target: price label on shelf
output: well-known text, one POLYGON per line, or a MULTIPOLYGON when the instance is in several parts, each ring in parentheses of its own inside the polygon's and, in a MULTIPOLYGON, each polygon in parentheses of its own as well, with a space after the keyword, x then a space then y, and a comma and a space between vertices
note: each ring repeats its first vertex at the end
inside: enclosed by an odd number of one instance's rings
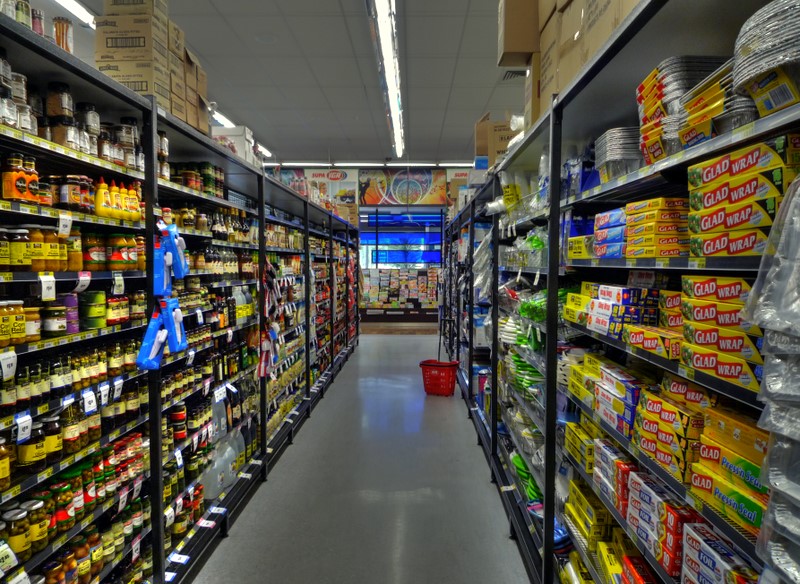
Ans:
POLYGON ((187 564, 190 559, 190 556, 177 553, 173 553, 168 558, 170 562, 178 563, 183 565, 187 564))
POLYGON ((115 295, 120 295, 124 293, 125 290, 124 279, 121 271, 114 271, 112 278, 113 282, 113 286, 112 293, 115 295))
POLYGON ((73 292, 78 293, 84 292, 88 288, 91 283, 91 278, 92 272, 86 271, 78 272, 78 282, 73 292))
POLYGON ((193 364, 196 353, 195 349, 190 349, 188 353, 187 360, 186 362, 187 366, 191 366, 193 364))
POLYGON ((214 506, 209 509, 210 514, 224 514, 228 511, 226 510, 228 509, 216 506, 214 506))
POLYGON ((55 300, 56 296, 56 286, 54 274, 51 272, 41 272, 38 277, 39 279, 41 294, 41 300, 44 302, 51 302, 55 300))
POLYGON ((192 438, 192 442, 193 450, 196 450, 199 444, 200 437, 199 434, 194 434, 192 438))
POLYGON ((184 497, 180 496, 176 498, 175 503, 175 509, 176 515, 179 515, 183 510, 183 498, 184 497))
POLYGON ((68 238, 70 234, 72 228, 73 218, 72 213, 68 211, 59 211, 58 236, 62 238, 68 238))
POLYGON ((9 381, 15 378, 17 363, 17 355, 13 350, 0 354, 0 366, 2 366, 2 376, 4 381, 9 381))
POLYGON ((209 435, 209 425, 206 425, 203 429, 201 435, 201 441, 205 441, 208 439, 209 435))
POLYGON ((167 582, 171 582, 176 578, 177 574, 173 572, 165 572, 165 581, 167 582))
POLYGON ((140 494, 143 482, 143 478, 139 476, 134 482, 133 489, 131 497, 132 500, 136 500, 140 494))
POLYGON ((232 328, 228 328, 227 331, 227 342, 230 343, 233 341, 233 334, 234 332, 232 328))
POLYGON ((115 401, 120 399, 124 383, 124 379, 121 377, 116 377, 114 380, 114 392, 113 396, 115 401))
POLYGON ((196 307, 195 313, 197 317, 197 321, 198 325, 203 325, 204 323, 204 315, 202 309, 198 307, 197 309, 196 307))
POLYGON ((183 462, 182 453, 180 449, 177 449, 174 451, 176 463, 179 469, 183 467, 183 462))
POLYGON ((7 580, 7 584, 31 584, 30 578, 24 569, 15 575, 7 580))
POLYGON ((508 485, 500 488, 500 491, 503 492, 508 492, 512 491, 516 489, 516 486, 514 485, 508 485))
POLYGON ((70 395, 63 398, 62 399, 61 403, 62 407, 66 407, 74 403, 75 399, 74 395, 70 395))
POLYGON ((252 475, 250 473, 246 473, 242 472, 243 473, 239 473, 238 477, 246 480, 250 480, 252 479, 252 475))
POLYGON ((17 443, 24 443, 31 437, 32 419, 28 413, 17 417, 15 417, 17 428, 17 443))
POLYGON ((197 526, 203 528, 214 528, 217 524, 213 521, 208 520, 204 519, 200 519, 197 523, 197 526))
POLYGON ((110 391, 110 383, 106 381, 101 383, 98 387, 100 395, 100 405, 104 406, 108 404, 109 393, 110 391))
POLYGON ((142 536, 139 534, 133 539, 131 543, 132 557, 132 562, 136 562, 140 556, 142 536))
POLYGON ((129 491, 128 486, 119 491, 119 498, 118 513, 122 512, 127 504, 129 491))
POLYGON ((215 402, 219 402, 224 400, 226 396, 226 390, 225 386, 222 386, 215 389, 214 394, 214 400, 215 402))
POLYGON ((97 401, 95 393, 91 389, 83 390, 82 397, 83 397, 84 409, 85 414, 91 414, 97 411, 97 401))
POLYGON ((167 507, 164 514, 165 516, 165 527, 170 527, 174 523, 175 517, 175 513, 172 507, 167 507))

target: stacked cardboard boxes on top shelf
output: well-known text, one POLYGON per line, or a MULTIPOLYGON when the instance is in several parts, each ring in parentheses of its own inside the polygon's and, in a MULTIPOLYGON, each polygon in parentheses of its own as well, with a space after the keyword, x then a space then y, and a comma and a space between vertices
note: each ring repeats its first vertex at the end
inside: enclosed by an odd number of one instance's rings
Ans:
POLYGON ((186 48, 186 40, 183 30, 169 19, 167 0, 104 0, 104 15, 96 20, 96 40, 95 61, 99 70, 137 93, 156 96, 162 106, 176 117, 205 134, 209 135, 208 98, 208 88, 207 77, 196 56, 186 48))

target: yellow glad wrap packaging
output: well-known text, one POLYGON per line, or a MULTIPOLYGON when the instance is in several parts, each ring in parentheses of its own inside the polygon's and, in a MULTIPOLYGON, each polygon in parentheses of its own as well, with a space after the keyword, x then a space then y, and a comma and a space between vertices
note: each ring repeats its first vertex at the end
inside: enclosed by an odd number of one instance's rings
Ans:
POLYGON ((688 209, 689 205, 688 199, 684 197, 678 198, 660 197, 626 204, 626 216, 653 210, 668 209, 688 209))
POLYGON ((724 353, 758 364, 763 364, 764 360, 760 352, 764 341, 763 337, 752 336, 733 328, 727 328, 687 321, 683 325, 683 334, 686 341, 695 345, 712 349, 724 353))
POLYGON ((751 496, 766 504, 769 498, 769 488, 762 483, 762 473, 761 460, 754 461, 733 451, 726 445, 716 441, 705 435, 701 437, 699 460, 706 467, 721 476, 735 486, 743 489, 751 496))
POLYGON ((639 326, 630 324, 626 324, 623 330, 622 340, 628 344, 667 359, 676 360, 680 358, 680 349, 682 340, 682 336, 676 332, 653 327, 639 326))
POLYGON ((757 427, 757 419, 735 410, 722 406, 704 409, 705 422, 703 434, 718 443, 723 444, 734 452, 750 460, 759 461, 766 456, 770 433, 757 427))
POLYGON ((751 290, 751 281, 740 278, 721 277, 702 275, 683 275, 682 280, 682 292, 688 298, 711 301, 724 302, 731 304, 745 304, 751 290))
POLYGON ((750 363, 730 355, 688 343, 684 343, 681 350, 681 361, 686 365, 694 369, 755 392, 759 391, 763 370, 763 366, 750 363))
POLYGON ((690 200, 691 210, 696 212, 700 211, 772 198, 781 198, 785 193, 797 174, 796 168, 792 167, 781 166, 771 170, 747 174, 736 178, 705 186, 690 193, 690 200))
POLYGON ((724 517, 737 524, 753 535, 758 535, 766 507, 764 503, 751 497, 747 489, 738 488, 702 463, 692 463, 691 493, 724 517))
POLYGON ((778 211, 782 197, 774 197, 719 207, 712 209, 689 213, 688 225, 691 233, 718 233, 751 228, 771 227, 778 211))
POLYGON ((737 257, 760 256, 769 250, 768 229, 745 229, 735 231, 719 233, 707 233, 693 234, 690 238, 690 252, 693 257, 737 257))

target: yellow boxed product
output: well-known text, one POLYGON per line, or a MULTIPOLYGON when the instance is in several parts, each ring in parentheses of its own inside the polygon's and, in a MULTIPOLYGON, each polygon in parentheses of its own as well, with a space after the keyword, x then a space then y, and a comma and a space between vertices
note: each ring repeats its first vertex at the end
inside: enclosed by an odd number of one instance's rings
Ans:
POLYGON ((681 309, 685 320, 703 324, 736 329, 755 336, 763 336, 763 332, 759 327, 744 320, 741 316, 742 305, 738 304, 693 298, 684 295, 682 302, 681 309))
POLYGON ((578 311, 587 311, 593 299, 590 297, 579 294, 569 293, 567 296, 567 301, 566 305, 578 311))
POLYGON ((699 454, 699 460, 704 466, 713 471, 736 487, 744 489, 744 492, 766 504, 769 498, 769 488, 762 483, 762 469, 760 459, 757 463, 733 451, 727 446, 704 435, 701 439, 701 444, 699 454))
POLYGON ((666 425, 673 429, 676 434, 689 439, 699 439, 704 427, 704 420, 703 415, 686 405, 668 398, 652 391, 643 391, 640 397, 639 408, 653 416, 658 416, 660 425, 666 425))
POLYGON ((168 65, 168 24, 166 19, 155 14, 125 14, 127 15, 104 16, 96 19, 95 54, 95 59, 98 64, 102 61, 145 61, 160 58, 160 63, 168 65))
POLYGON ((592 473, 594 469, 594 458, 581 457, 580 444, 576 443, 574 439, 572 440, 565 440, 565 448, 568 454, 573 457, 577 464, 588 474, 592 473))
POLYGON ((581 427, 588 436, 593 440, 605 437, 605 434, 592 417, 581 411, 579 418, 581 427))
POLYGON ((658 414, 648 413, 641 403, 637 408, 634 426, 636 428, 640 431, 642 435, 657 441, 660 418, 658 414))
POLYGON ((593 461, 594 457, 594 444, 593 440, 584 430, 580 424, 572 422, 568 423, 565 436, 567 440, 572 442, 575 447, 575 451, 580 454, 579 460, 593 461))
POLYGON ((795 167, 781 166, 768 171, 749 173, 737 178, 711 184, 690 192, 690 203, 692 210, 697 211, 771 198, 778 198, 782 197, 798 173, 795 167))
POLYGON ((736 204, 728 205, 706 210, 689 213, 688 225, 691 233, 716 233, 742 229, 771 227, 777 214, 782 197, 773 197, 736 204))
POLYGON ((588 543, 588 547, 589 551, 594 551, 597 547, 598 541, 602 538, 608 537, 603 530, 598 534, 596 528, 593 532, 588 530, 584 520, 580 513, 569 501, 564 504, 565 513, 577 528, 582 536, 588 543))
POLYGON ((656 435, 659 445, 683 459, 687 459, 692 462, 699 460, 699 450, 700 446, 699 439, 689 439, 684 436, 671 425, 659 420, 659 426, 656 435))
POLYGON ((679 291, 660 289, 659 292, 659 309, 674 310, 680 310, 681 306, 681 292, 679 291))
POLYGON ((652 353, 667 359, 675 360, 680 358, 680 350, 682 338, 681 335, 672 331, 650 327, 627 324, 624 326, 622 341, 630 345, 652 353))
POLYGON ((598 298, 600 283, 585 281, 581 283, 581 295, 586 296, 592 298, 598 298))
POLYGON ((568 391, 577 399, 583 403, 591 407, 594 407, 594 393, 586 388, 581 384, 575 381, 575 379, 570 378, 568 382, 568 391))
POLYGON ((688 210, 689 206, 689 201, 686 197, 680 198, 660 197, 626 204, 626 215, 632 215, 652 210, 671 209, 684 209, 688 210))
POLYGON ((747 492, 735 486, 715 472, 701 463, 692 463, 691 490, 692 494, 710 506, 723 516, 737 524, 750 533, 757 536, 760 530, 762 519, 767 507, 760 501, 751 497, 747 492))
POLYGON ((619 557, 630 556, 637 557, 641 555, 638 549, 633 542, 627 535, 625 531, 620 527, 616 526, 612 527, 611 542, 615 551, 619 557))
POLYGON ((697 257, 761 256, 769 250, 768 237, 768 229, 747 229, 721 233, 711 233, 693 234, 690 238, 690 251, 692 256, 697 257))
POLYGON ((763 172, 784 166, 796 166, 800 161, 798 157, 798 134, 786 134, 732 152, 689 167, 688 176, 690 187, 699 187, 728 179, 742 176, 755 171, 763 172))
POLYGON ((597 557, 599 561, 600 570, 604 578, 605 582, 622 582, 622 565, 620 560, 615 553, 611 544, 606 542, 598 542, 597 547, 597 557))
POLYGON ((588 235, 586 236, 582 236, 572 237, 568 239, 568 246, 567 255, 568 259, 590 259, 594 257, 594 235, 588 235))
POLYGON ((583 563, 577 551, 572 551, 569 556, 569 564, 572 569, 572 573, 574 573, 578 579, 577 582, 574 582, 566 569, 560 570, 559 575, 562 584, 593 584, 593 579, 588 569, 583 563))
MULTIPOLYGON (((692 472, 691 466, 693 462, 688 452, 683 457, 678 453, 672 452, 659 444, 656 451, 655 459, 673 478, 682 483, 690 483, 692 472)), ((692 452, 699 451, 699 442, 693 442, 697 447, 692 452)))
POLYGON ((723 406, 718 406, 704 410, 705 420, 704 434, 718 443, 724 444, 734 452, 748 459, 758 461, 763 459, 766 454, 769 440, 769 433, 757 427, 757 419, 723 406))
MULTIPOLYGON (((640 235, 627 238, 627 253, 629 258, 633 247, 633 249, 644 247, 647 248, 661 248, 680 247, 688 250, 689 238, 688 234, 680 234, 658 235, 651 234, 649 235, 640 235)), ((657 255, 649 256, 640 255, 639 257, 670 257, 657 255)))
POLYGON ((586 325, 588 318, 588 314, 584 311, 579 311, 565 305, 563 313, 564 319, 569 322, 572 322, 577 324, 586 325))
POLYGON ((601 368, 603 365, 618 366, 615 362, 601 354, 597 353, 589 353, 584 356, 584 372, 598 377, 602 376, 601 368))
POLYGON ((684 324, 683 314, 678 310, 673 310, 659 309, 659 328, 672 330, 676 332, 682 333, 684 324))
POLYGON ((717 406, 718 398, 718 394, 711 392, 705 388, 672 373, 665 372, 661 382, 661 388, 665 396, 679 403, 683 403, 698 411, 700 411, 705 408, 717 406))
POLYGON ((646 235, 669 235, 684 234, 688 233, 688 223, 684 221, 682 222, 654 222, 631 225, 626 226, 625 233, 626 238, 630 240, 634 238, 646 235))
POLYGON ((752 336, 733 328, 718 327, 690 321, 685 321, 683 327, 683 333, 685 340, 695 345, 709 348, 719 352, 729 354, 757 364, 763 364, 764 360, 760 352, 764 341, 763 337, 752 336))
POLYGON ((606 509, 602 503, 592 491, 588 489, 586 484, 582 481, 572 480, 569 486, 569 500, 578 511, 588 519, 591 525, 612 525, 612 518, 610 512, 606 509))
POLYGON ((751 282, 741 278, 720 277, 703 275, 683 275, 682 280, 682 290, 685 297, 734 304, 745 304, 751 290, 751 282))
POLYGON ((688 343, 684 343, 681 350, 683 363, 690 367, 755 392, 759 392, 763 366, 749 363, 733 356, 688 343))
POLYGON ((630 215, 626 217, 626 226, 642 225, 653 223, 668 223, 681 224, 687 221, 688 215, 688 208, 682 209, 656 209, 630 215))
POLYGON ((687 242, 686 244, 657 246, 633 246, 629 244, 626 250, 625 258, 660 258, 683 257, 689 257, 689 246, 687 242))

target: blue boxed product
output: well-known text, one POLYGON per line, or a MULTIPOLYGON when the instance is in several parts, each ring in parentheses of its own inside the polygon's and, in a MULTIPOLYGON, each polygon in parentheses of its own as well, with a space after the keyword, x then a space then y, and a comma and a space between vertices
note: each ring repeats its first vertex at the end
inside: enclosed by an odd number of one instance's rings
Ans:
POLYGON ((594 235, 596 244, 609 243, 621 243, 625 241, 625 227, 622 226, 596 230, 594 235))
POLYGON ((625 207, 619 208, 596 214, 594 223, 595 231, 612 227, 621 226, 626 226, 626 217, 627 219, 625 207))
POLYGON ((596 258, 624 258, 626 254, 626 243, 599 244, 595 243, 594 248, 594 254, 596 258))

